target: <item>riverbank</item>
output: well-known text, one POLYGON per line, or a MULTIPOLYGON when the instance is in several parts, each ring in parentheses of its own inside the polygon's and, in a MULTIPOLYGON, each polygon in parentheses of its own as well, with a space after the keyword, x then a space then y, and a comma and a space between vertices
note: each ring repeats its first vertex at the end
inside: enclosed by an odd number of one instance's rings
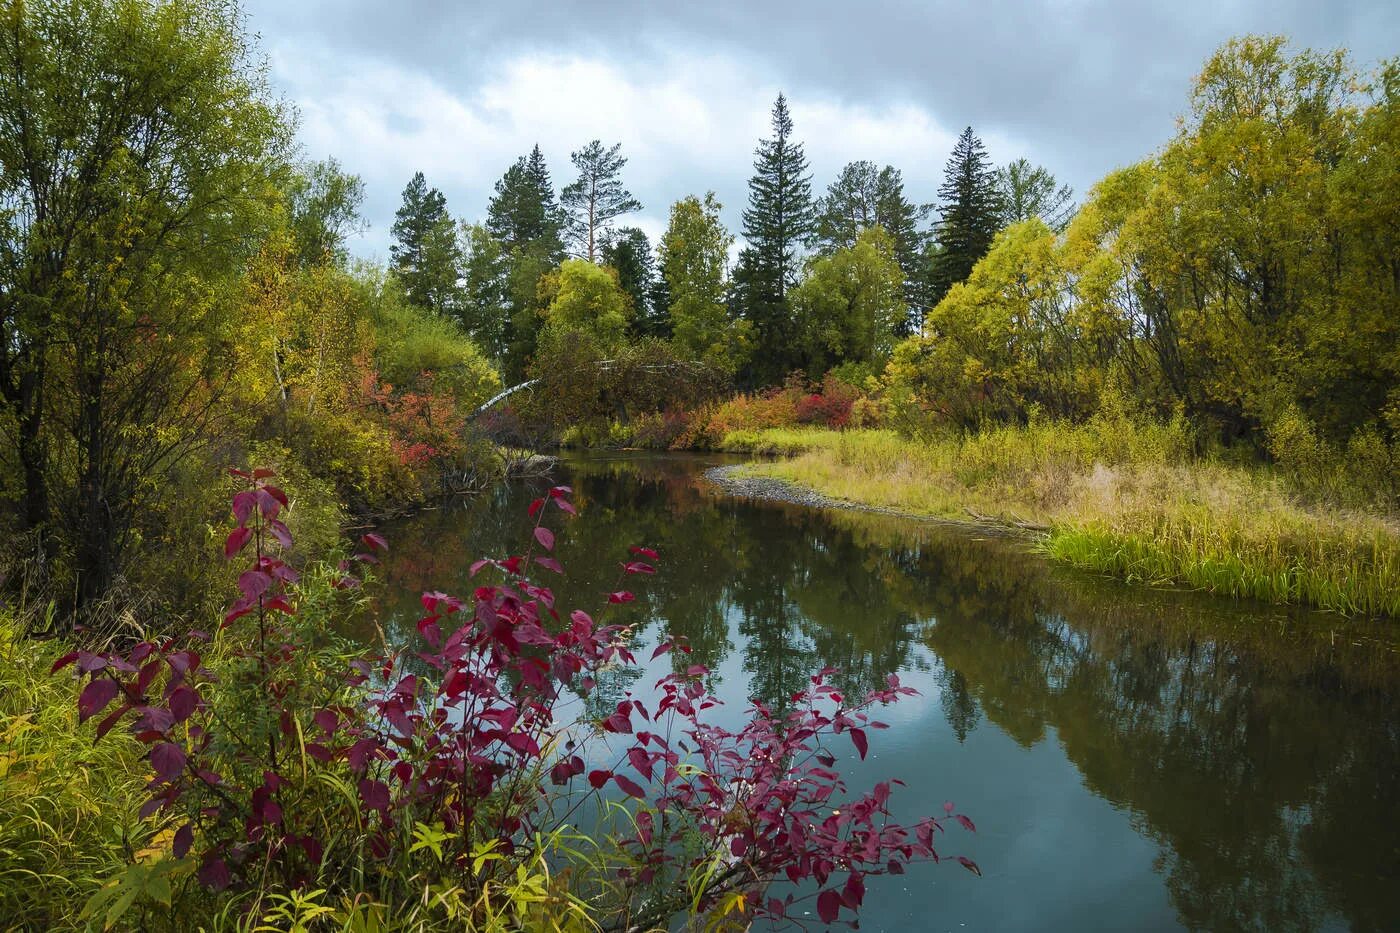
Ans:
POLYGON ((1193 457, 1185 432, 1175 426, 1138 426, 1107 422, 1080 426, 1051 425, 992 429, 971 437, 910 440, 888 431, 781 430, 737 433, 725 439, 724 448, 737 452, 778 454, 782 459, 748 465, 723 478, 745 484, 744 493, 826 506, 841 503, 919 516, 1041 529, 1040 545, 1049 556, 1085 570, 1110 574, 1138 583, 1182 585, 1222 595, 1313 606, 1353 615, 1400 616, 1400 520, 1382 512, 1341 509, 1305 500, 1270 470, 1193 457), (757 480, 786 486, 753 486, 757 480))

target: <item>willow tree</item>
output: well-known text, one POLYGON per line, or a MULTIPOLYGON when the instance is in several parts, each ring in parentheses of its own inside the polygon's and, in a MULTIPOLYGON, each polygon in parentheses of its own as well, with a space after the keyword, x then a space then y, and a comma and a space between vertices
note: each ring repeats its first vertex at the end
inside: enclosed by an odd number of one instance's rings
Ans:
POLYGON ((271 180, 285 168, 290 136, 288 119, 271 94, 232 5, 179 0, 41 0, 6 5, 0 36, 0 396, 4 457, 20 481, 19 525, 36 533, 48 558, 65 557, 79 604, 102 595, 120 569, 134 521, 160 485, 159 478, 200 442, 219 387, 227 377, 230 274, 254 251, 277 191, 271 180))

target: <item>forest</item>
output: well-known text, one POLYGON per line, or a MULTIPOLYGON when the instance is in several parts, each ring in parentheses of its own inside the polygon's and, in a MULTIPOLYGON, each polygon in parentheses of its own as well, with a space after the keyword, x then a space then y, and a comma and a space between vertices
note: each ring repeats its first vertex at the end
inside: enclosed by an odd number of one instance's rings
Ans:
MULTIPOLYGON (((553 597, 512 558, 487 565, 503 581, 474 602, 424 596, 431 651, 338 681, 353 651, 325 634, 335 616, 367 614, 380 522, 532 472, 559 447, 726 451, 755 455, 740 474, 774 478, 848 502, 1017 530, 1052 560, 1130 580, 1377 618, 1400 616, 1400 58, 1361 68, 1344 51, 1299 48, 1274 35, 1234 38, 1207 59, 1160 146, 1078 193, 1026 158, 995 164, 972 126, 959 135, 936 191, 908 191, 900 167, 853 160, 831 178, 815 178, 786 97, 773 100, 737 230, 702 177, 676 197, 657 243, 627 220, 639 211, 620 143, 581 139, 568 164, 547 165, 539 145, 504 167, 486 204, 451 204, 422 172, 405 181, 386 263, 354 257, 366 185, 334 158, 310 159, 296 141, 298 114, 270 83, 264 54, 236 6, 183 0, 39 0, 5 4, 0 42, 0 736, 0 914, 56 925, 176 929, 193 909, 215 928, 304 929, 385 929, 398 904, 418 904, 411 929, 639 929, 685 910, 740 918, 756 893, 709 854, 670 863, 635 817, 618 852, 579 857, 600 888, 584 890, 519 835, 543 825, 516 775, 562 786, 585 771, 581 758, 555 757, 547 714, 570 683, 630 656, 625 627, 547 628, 553 597), (508 710, 458 759, 444 718, 467 687, 417 685, 424 666, 470 673, 481 709, 508 710), (476 604, 532 633, 522 644, 454 646, 445 619, 476 604), (427 894, 428 855, 479 879, 427 894), (138 720, 98 744, 74 731, 98 713, 138 720), (470 789, 461 768, 477 754, 510 764, 470 789), (226 663, 220 682, 188 645, 223 622, 205 653, 226 663), (684 903, 627 891, 690 878, 684 903), (531 645, 568 662, 536 673, 531 645), (93 761, 84 786, 64 784, 76 761, 93 761), (359 835, 326 836, 343 820, 359 820, 359 835), (47 673, 74 664, 85 681, 47 673)), ((806 789, 754 872, 812 882, 822 919, 859 907, 863 875, 821 864, 819 848, 837 843, 882 872, 933 852, 930 823, 892 839, 869 832, 888 785, 848 827, 814 820, 828 789, 806 789)), ((721 771, 734 747, 806 754, 803 735, 833 732, 865 754, 864 715, 818 681, 805 714, 787 708, 699 744, 721 771)), ((688 774, 664 800, 720 840, 732 866, 759 843, 712 814, 726 794, 688 774)), ((686 719, 702 704, 679 658, 665 709, 686 719)), ((568 487, 552 487, 530 509, 553 521, 573 512, 568 487)), ((521 546, 547 570, 555 534, 542 522, 521 546)), ((630 760, 649 776, 674 750, 640 740, 630 760)), ((627 542, 626 574, 650 575, 647 542, 627 542)), ((632 799, 646 795, 620 771, 591 771, 632 799)), ((620 706, 598 730, 632 738, 632 720, 620 706)), ((899 698, 898 678, 876 691, 879 704, 899 698)))

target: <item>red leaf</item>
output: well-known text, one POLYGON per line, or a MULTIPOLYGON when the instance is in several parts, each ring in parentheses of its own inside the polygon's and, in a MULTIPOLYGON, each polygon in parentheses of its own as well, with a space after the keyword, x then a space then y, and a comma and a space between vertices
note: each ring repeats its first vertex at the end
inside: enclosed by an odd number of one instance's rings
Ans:
POLYGON ((387 551, 389 548, 386 540, 381 534, 370 532, 361 537, 361 541, 373 549, 379 551, 387 551))
POLYGON ((594 789, 601 789, 613 775, 612 771, 602 770, 594 770, 589 773, 588 778, 589 782, 594 789))
POLYGON ((549 529, 543 526, 537 526, 534 530, 534 536, 539 543, 547 550, 553 551, 555 540, 553 532, 549 529))
POLYGON ((72 663, 78 658, 78 652, 74 651, 68 653, 57 659, 51 667, 50 674, 52 674, 72 663))
POLYGON ((968 832, 977 832, 974 823, 967 816, 958 813, 955 818, 968 832))
POLYGON ((629 549, 630 553, 640 555, 656 561, 659 557, 658 552, 653 549, 645 547, 634 546, 629 549))
POLYGON ((78 703, 79 721, 82 722, 104 709, 116 696, 119 690, 118 682, 109 677, 104 676, 92 680, 80 693, 78 703))
POLYGON ((256 496, 250 491, 245 490, 238 493, 232 498, 232 510, 239 526, 246 525, 256 505, 256 496))
POLYGON ((577 515, 577 510, 567 499, 556 496, 553 501, 562 510, 573 515, 577 515))
POLYGON ((200 883, 213 890, 220 891, 228 887, 231 881, 228 867, 222 858, 211 858, 204 863, 198 873, 198 879, 200 883))
POLYGON ((531 502, 528 508, 528 513, 531 518, 536 517, 546 502, 543 498, 537 498, 531 502))
POLYGON ((958 856, 958 862, 965 868, 981 878, 982 873, 977 864, 969 858, 962 856, 958 856))
POLYGON ((839 893, 834 890, 825 890, 818 895, 817 904, 818 915, 823 923, 831 924, 835 921, 839 913, 841 905, 839 893))
POLYGON ((251 536, 251 530, 245 527, 240 527, 231 532, 225 541, 224 552, 226 559, 231 558, 236 554, 244 547, 251 536))
POLYGON ((633 593, 626 591, 611 592, 608 596, 608 602, 612 604, 620 604, 630 602, 635 598, 633 593))
POLYGON ((632 574, 638 573, 643 574, 654 574, 656 569, 647 563, 635 562, 627 562, 623 564, 623 569, 625 573, 632 574))
POLYGON ((255 468, 252 472, 252 478, 255 480, 269 478, 276 475, 274 470, 269 468, 255 468))
POLYGON ((388 811, 390 800, 388 787, 382 782, 374 780, 363 779, 358 782, 359 793, 366 807, 372 809, 388 811))
POLYGON ((255 600, 269 589, 272 579, 270 575, 260 570, 249 570, 240 574, 237 584, 244 596, 251 600, 255 600))
POLYGON ((284 508, 289 507, 289 501, 287 496, 279 487, 268 485, 263 487, 264 491, 275 499, 284 508))
POLYGON ((183 721, 192 715, 198 704, 198 694, 192 689, 184 684, 174 690, 168 699, 169 710, 177 723, 183 721))
POLYGON ((634 798, 645 799, 645 793, 641 786, 624 775, 620 774, 614 774, 613 779, 620 789, 634 798))
POLYGON ((564 570, 561 564, 555 558, 543 556, 534 557, 534 562, 556 573, 562 574, 564 570))
POLYGON ((191 824, 186 823, 175 832, 172 844, 172 853, 178 860, 188 854, 193 842, 193 832, 191 824))
POLYGON ((105 736, 131 708, 129 704, 123 704, 101 721, 96 728, 95 737, 95 741, 99 740, 105 736))
POLYGON ((849 730, 850 736, 863 761, 866 756, 868 748, 868 740, 865 733, 862 729, 853 728, 849 730))
POLYGON ((155 745, 151 750, 150 759, 152 766, 158 777, 165 781, 174 781, 182 773, 186 760, 185 753, 179 746, 168 742, 163 742, 155 745))

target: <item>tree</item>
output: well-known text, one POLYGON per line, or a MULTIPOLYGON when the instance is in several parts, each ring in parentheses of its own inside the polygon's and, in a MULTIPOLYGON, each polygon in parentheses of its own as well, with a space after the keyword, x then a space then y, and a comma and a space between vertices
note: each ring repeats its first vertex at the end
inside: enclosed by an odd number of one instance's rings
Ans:
POLYGON ((895 256, 893 239, 879 225, 863 229, 853 245, 811 260, 807 275, 791 295, 800 326, 801 345, 806 353, 806 373, 814 379, 839 362, 881 365, 893 348, 899 323, 906 318, 903 290, 904 278, 895 256))
POLYGON ((666 307, 653 304, 658 292, 656 266, 650 243, 644 232, 636 227, 625 227, 615 231, 608 231, 602 240, 601 255, 603 263, 617 271, 620 286, 629 296, 632 302, 634 329, 640 334, 646 336, 663 336, 669 328, 666 307))
POLYGON ((53 567, 61 555, 72 576, 55 590, 74 594, 79 608, 99 599, 122 569, 134 524, 150 505, 163 477, 203 442, 219 391, 231 368, 229 273, 251 257, 277 211, 277 179, 284 178, 290 150, 289 120, 266 84, 266 71, 248 54, 234 9, 191 0, 72 1, 8 6, 0 38, 0 326, 0 429, 8 435, 0 457, 21 485, 20 529, 34 530, 53 567))
POLYGON ((324 263, 343 265, 348 257, 345 244, 348 237, 363 230, 364 224, 359 212, 364 199, 364 182, 356 175, 345 173, 334 158, 310 163, 294 174, 288 193, 288 221, 294 239, 298 262, 304 267, 324 263))
POLYGON ((1052 173, 1043 167, 1033 165, 1024 158, 1013 161, 996 171, 996 183, 1001 206, 1000 225, 1004 227, 1037 217, 1057 233, 1063 233, 1074 213, 1073 190, 1069 185, 1060 185, 1052 173))
POLYGON ((628 296, 621 288, 614 270, 579 259, 568 259, 562 263, 548 288, 553 294, 545 312, 545 333, 540 340, 555 342, 571 331, 588 335, 604 352, 620 348, 624 340, 629 320, 628 296))
POLYGON ((463 224, 460 230, 460 249, 463 256, 463 276, 459 319, 466 332, 489 357, 500 361, 506 353, 506 331, 508 319, 510 257, 506 254, 504 245, 484 226, 463 224))
POLYGON ((954 284, 967 278, 976 263, 988 250, 998 229, 1002 211, 994 173, 981 142, 969 126, 960 136, 947 163, 944 182, 940 187, 940 219, 936 234, 940 245, 930 282, 932 303, 939 301, 954 284))
POLYGON ((701 360, 731 374, 743 363, 748 347, 746 322, 732 321, 725 299, 727 288, 726 274, 729 251, 734 239, 720 221, 721 206, 712 192, 708 192, 703 200, 693 195, 676 202, 671 209, 668 228, 662 239, 660 249, 662 275, 668 286, 673 345, 678 355, 686 359, 701 360))
POLYGON ((563 256, 562 235, 567 219, 555 199, 552 182, 539 146, 535 145, 529 155, 520 157, 497 182, 488 206, 488 215, 485 225, 486 230, 501 243, 507 252, 537 244, 563 256))
POLYGON ((569 234, 576 247, 575 254, 593 263, 601 237, 617 217, 640 210, 642 206, 622 185, 620 175, 627 160, 619 155, 620 143, 605 149, 597 139, 571 154, 571 160, 579 172, 579 177, 562 191, 561 201, 569 216, 569 234))
POLYGON ((749 182, 749 207, 744 211, 742 233, 747 246, 741 251, 735 275, 736 298, 741 315, 753 325, 756 348, 753 375, 759 381, 775 382, 799 362, 793 339, 795 330, 788 305, 788 290, 796 284, 800 271, 801 249, 814 233, 815 219, 808 165, 802 145, 792 141, 793 123, 784 97, 780 93, 773 107, 771 119, 773 137, 759 141, 754 164, 755 172, 749 182))
POLYGON ((437 188, 429 188, 422 172, 417 172, 403 191, 403 200, 391 229, 394 240, 390 248, 392 267, 402 283, 409 303, 449 316, 456 315, 461 297, 459 285, 462 261, 455 223, 448 213, 444 195, 437 188))
POLYGON ((875 226, 881 226, 891 238, 895 255, 903 275, 903 289, 909 312, 906 319, 900 321, 899 332, 904 335, 917 326, 925 306, 923 256, 927 235, 919 228, 932 210, 932 205, 915 205, 905 197, 901 172, 889 165, 879 169, 868 160, 847 164, 817 206, 815 238, 818 252, 823 256, 854 246, 860 233, 875 226))

